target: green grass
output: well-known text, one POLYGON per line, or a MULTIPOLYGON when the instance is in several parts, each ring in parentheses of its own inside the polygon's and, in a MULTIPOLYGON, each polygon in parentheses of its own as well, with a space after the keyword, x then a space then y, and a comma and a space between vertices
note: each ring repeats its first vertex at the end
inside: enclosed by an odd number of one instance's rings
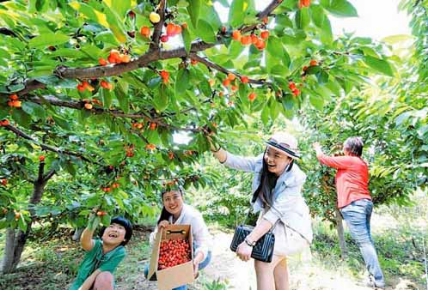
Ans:
MULTIPOLYGON (((393 227, 376 225, 383 222, 372 218, 372 225, 381 230, 375 233, 372 233, 381 266, 385 276, 387 285, 395 286, 401 281, 406 280, 419 289, 426 289, 426 282, 425 266, 424 262, 427 258, 427 252, 424 253, 423 243, 428 241, 428 236, 426 232, 427 226, 428 209, 427 200, 424 196, 419 200, 415 198, 416 207, 381 207, 375 212, 380 213, 385 217, 386 224, 394 222, 396 225, 393 227), (413 222, 418 220, 418 225, 413 222)), ((363 280, 365 268, 363 260, 358 247, 352 239, 347 231, 345 233, 345 239, 348 250, 348 256, 346 260, 341 261, 340 257, 341 253, 338 242, 337 234, 335 229, 330 229, 325 223, 316 223, 314 226, 315 235, 312 249, 315 262, 323 262, 321 267, 330 268, 334 265, 337 268, 345 268, 347 273, 351 274, 358 280, 363 280)))

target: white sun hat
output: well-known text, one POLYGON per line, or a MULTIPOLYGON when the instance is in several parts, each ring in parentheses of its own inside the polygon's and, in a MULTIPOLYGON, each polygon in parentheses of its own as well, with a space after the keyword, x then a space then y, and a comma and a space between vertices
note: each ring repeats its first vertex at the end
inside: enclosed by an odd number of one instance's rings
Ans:
POLYGON ((286 132, 275 132, 266 143, 271 146, 283 152, 288 156, 294 159, 296 159, 300 158, 300 155, 298 151, 298 143, 296 138, 292 135, 286 132))

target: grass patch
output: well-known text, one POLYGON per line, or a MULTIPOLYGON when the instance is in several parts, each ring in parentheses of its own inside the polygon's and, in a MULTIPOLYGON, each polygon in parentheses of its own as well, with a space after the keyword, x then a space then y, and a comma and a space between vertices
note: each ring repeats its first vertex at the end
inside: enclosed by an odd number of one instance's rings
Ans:
POLYGON ((14 290, 19 289, 25 289, 29 290, 36 289, 68 289, 68 285, 77 272, 77 267, 83 257, 83 253, 80 250, 78 243, 70 241, 66 239, 54 239, 50 241, 29 241, 23 254, 22 261, 18 268, 14 273, 8 274, 3 274, 0 278, 0 290, 10 289, 14 290))

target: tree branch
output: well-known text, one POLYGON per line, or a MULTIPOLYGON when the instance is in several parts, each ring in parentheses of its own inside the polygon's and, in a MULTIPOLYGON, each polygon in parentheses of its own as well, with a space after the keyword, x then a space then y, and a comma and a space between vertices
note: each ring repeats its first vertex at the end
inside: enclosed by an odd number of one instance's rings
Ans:
MULTIPOLYGON (((214 63, 210 61, 205 58, 198 56, 197 54, 191 53, 190 56, 193 59, 197 60, 197 61, 202 63, 208 67, 215 69, 218 71, 223 72, 227 76, 230 72, 238 77, 242 77, 243 75, 227 69, 218 65, 219 64, 214 63)), ((259 80, 253 79, 249 79, 249 83, 260 85, 269 85, 271 84, 264 79, 257 79, 259 80)))
POLYGON ((48 173, 46 173, 45 177, 44 175, 44 180, 47 181, 54 175, 55 175, 56 171, 53 167, 48 173))
POLYGON ((166 0, 161 0, 156 11, 159 15, 160 17, 160 21, 154 25, 154 30, 152 36, 152 41, 150 44, 149 48, 149 52, 155 51, 159 50, 159 44, 160 38, 165 21, 165 16, 166 0))
MULTIPOLYGON (((86 79, 107 77, 111 76, 115 76, 141 68, 146 67, 151 63, 160 60, 189 57, 189 53, 182 47, 172 50, 162 50, 159 46, 159 40, 165 20, 166 0, 161 0, 157 11, 162 19, 156 24, 149 49, 145 54, 127 63, 103 66, 96 66, 88 68, 71 68, 64 66, 58 66, 52 73, 60 78, 69 79, 86 79)), ((190 53, 195 54, 206 50, 222 43, 223 39, 230 37, 230 33, 218 33, 215 43, 207 43, 203 41, 196 41, 191 44, 190 53)), ((282 0, 272 0, 270 4, 262 11, 256 15, 259 20, 272 14, 273 10, 277 8, 282 2, 282 0)), ((34 80, 27 82, 26 87, 19 93, 22 95, 37 89, 44 88, 46 85, 34 80)), ((244 33, 255 29, 259 24, 253 24, 242 27, 241 30, 244 33)), ((266 84, 264 80, 256 80, 252 79, 250 83, 257 84, 266 84)))
POLYGON ((63 154, 78 157, 85 161, 102 166, 104 166, 101 164, 93 161, 81 154, 67 150, 63 150, 40 142, 24 132, 15 127, 11 125, 3 126, 3 127, 13 132, 18 136, 30 141, 39 146, 44 150, 46 150, 60 154, 63 154))
POLYGON ((18 37, 18 36, 14 31, 10 30, 9 29, 4 27, 0 27, 0 34, 11 36, 18 37))

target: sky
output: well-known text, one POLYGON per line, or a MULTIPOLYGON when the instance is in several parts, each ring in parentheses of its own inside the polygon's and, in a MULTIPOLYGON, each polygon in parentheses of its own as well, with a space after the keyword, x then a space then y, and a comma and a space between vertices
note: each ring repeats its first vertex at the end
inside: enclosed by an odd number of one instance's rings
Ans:
MULTIPOLYGON (((331 21, 333 32, 337 35, 342 34, 343 31, 350 32, 355 32, 356 36, 369 37, 379 40, 387 36, 401 34, 410 34, 410 30, 408 26, 409 18, 405 12, 399 12, 398 9, 399 0, 348 0, 356 9, 359 17, 336 18, 329 15, 331 21)), ((256 8, 259 10, 265 8, 267 4, 267 1, 256 1, 256 8)), ((225 17, 227 17, 227 13, 224 13, 225 17)))
POLYGON ((332 26, 335 34, 341 34, 344 29, 347 32, 355 32, 356 35, 370 37, 379 40, 387 36, 401 34, 410 34, 410 30, 408 24, 410 19, 405 12, 399 12, 398 9, 399 0, 348 0, 356 9, 359 17, 347 18, 331 18, 332 26))

